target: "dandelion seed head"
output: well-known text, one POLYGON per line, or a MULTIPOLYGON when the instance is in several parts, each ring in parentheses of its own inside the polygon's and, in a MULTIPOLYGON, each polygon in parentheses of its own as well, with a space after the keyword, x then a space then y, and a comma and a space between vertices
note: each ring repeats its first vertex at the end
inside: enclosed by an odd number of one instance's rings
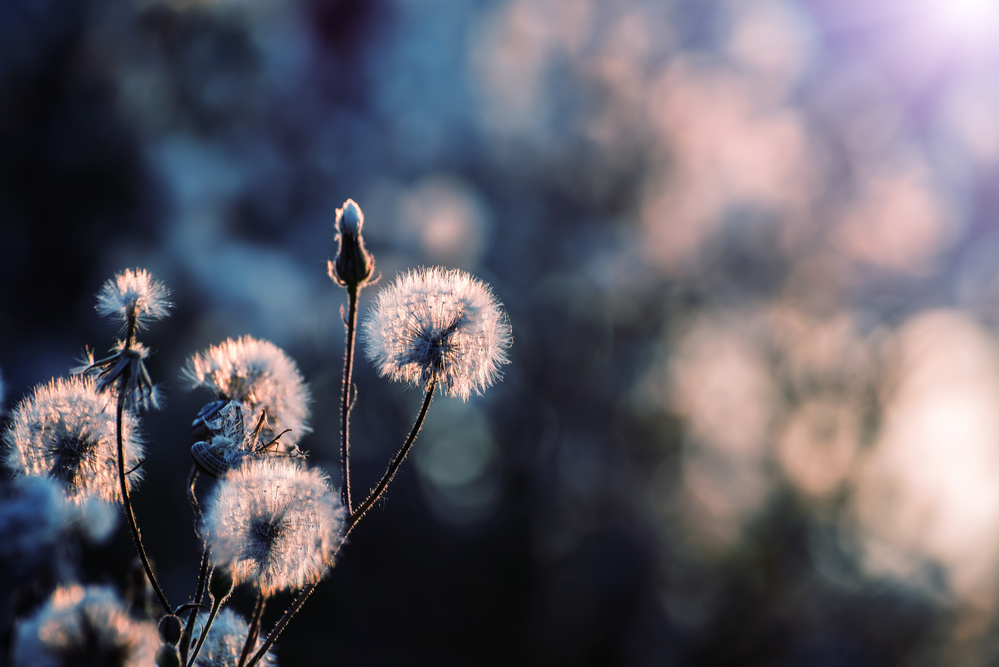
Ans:
MULTIPOLYGON (((249 629, 246 621, 229 608, 225 608, 217 615, 210 628, 205 641, 194 663, 195 667, 232 667, 238 663, 249 629)), ((194 635, 199 637, 209 614, 200 612, 197 617, 194 635)), ((268 651, 258 664, 269 665, 276 665, 277 662, 272 652, 268 651)), ((254 654, 262 644, 259 636, 252 650, 254 654)))
POLYGON ((499 367, 508 362, 507 351, 512 342, 511 329, 503 307, 487 285, 465 272, 434 267, 407 272, 379 292, 364 325, 367 358, 375 365, 380 375, 426 388, 432 379, 447 395, 467 400, 473 391, 478 394, 495 382, 500 374, 499 367))
POLYGON ((103 316, 117 316, 126 322, 134 316, 139 327, 144 326, 147 321, 164 318, 172 305, 167 299, 169 292, 163 284, 155 279, 144 269, 129 269, 122 272, 104 284, 97 296, 97 312, 103 316))
MULTIPOLYGON (((117 462, 116 415, 115 399, 109 394, 98 392, 92 378, 74 376, 68 379, 56 379, 36 387, 30 396, 21 401, 12 411, 10 424, 3 434, 5 448, 4 461, 8 469, 17 476, 46 476, 60 482, 67 497, 77 504, 85 502, 88 496, 95 495, 109 502, 121 502, 117 462)), ((141 480, 142 471, 136 468, 144 454, 144 447, 138 432, 138 420, 130 411, 124 411, 122 426, 124 465, 127 472, 126 481, 130 490, 141 480)))
POLYGON ((308 424, 310 395, 294 361, 273 343, 245 336, 235 340, 229 339, 189 358, 181 374, 191 389, 204 388, 213 392, 217 398, 241 403, 249 409, 245 415, 247 421, 255 426, 262 413, 266 412, 266 421, 260 437, 270 440, 286 429, 291 430, 281 438, 282 447, 294 445, 312 429, 308 424))
POLYGON ((266 597, 288 588, 295 589, 317 582, 323 577, 341 540, 345 513, 337 495, 332 491, 324 474, 315 469, 308 469, 289 459, 268 458, 249 461, 228 473, 216 486, 205 513, 202 529, 203 536, 210 545, 213 565, 229 570, 235 583, 254 582, 266 597))
POLYGON ((129 617, 115 592, 107 587, 73 585, 57 589, 46 603, 32 616, 20 622, 15 628, 12 654, 14 667, 72 667, 95 664, 123 667, 147 667, 154 664, 154 658, 159 642, 155 626, 150 622, 138 622, 129 617))

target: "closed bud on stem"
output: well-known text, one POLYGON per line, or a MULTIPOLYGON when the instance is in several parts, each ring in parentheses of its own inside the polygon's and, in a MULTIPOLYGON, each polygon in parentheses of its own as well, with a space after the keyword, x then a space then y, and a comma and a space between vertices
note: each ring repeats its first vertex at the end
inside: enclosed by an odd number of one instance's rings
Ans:
POLYGON ((374 270, 374 260, 371 254, 365 249, 362 234, 364 216, 359 206, 353 200, 347 199, 342 208, 337 209, 335 227, 337 232, 338 252, 335 260, 328 262, 328 271, 330 278, 340 285, 349 288, 362 286, 370 281, 374 270))
POLYGON ((158 625, 158 633, 161 640, 164 644, 175 646, 179 643, 183 630, 182 622, 179 617, 173 614, 162 617, 158 625))
POLYGON ((220 569, 216 569, 212 576, 209 588, 211 595, 217 600, 221 600, 227 598, 233 589, 233 580, 230 574, 224 570, 220 569))

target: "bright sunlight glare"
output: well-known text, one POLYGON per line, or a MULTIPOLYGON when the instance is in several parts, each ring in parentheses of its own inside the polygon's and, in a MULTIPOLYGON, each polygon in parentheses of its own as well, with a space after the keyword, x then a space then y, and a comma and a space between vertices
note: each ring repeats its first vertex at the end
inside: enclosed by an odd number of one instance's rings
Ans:
POLYGON ((932 0, 929 4, 932 8, 932 19, 954 37, 962 39, 980 40, 985 39, 999 39, 999 0, 932 0))

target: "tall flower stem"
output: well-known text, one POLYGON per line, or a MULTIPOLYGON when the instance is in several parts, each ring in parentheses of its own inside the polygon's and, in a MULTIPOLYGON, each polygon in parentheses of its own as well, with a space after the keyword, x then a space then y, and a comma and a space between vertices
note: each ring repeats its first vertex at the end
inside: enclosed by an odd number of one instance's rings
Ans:
MULTIPOLYGON (((397 453, 380 482, 358 509, 349 515, 346 522, 344 539, 368 510, 384 493, 414 443, 428 412, 435 389, 435 381, 431 379, 419 414, 403 446, 397 453)), ((298 612, 315 588, 316 583, 311 583, 303 587, 296 598, 275 626, 264 643, 248 663, 246 667, 254 667, 275 642, 290 621, 293 615, 298 612)))
MULTIPOLYGON (((186 662, 187 667, 193 667, 195 661, 206 640, 209 631, 221 607, 228 599, 231 593, 232 587, 231 579, 228 579, 221 592, 216 585, 217 580, 214 577, 210 589, 212 597, 212 607, 206 621, 201 630, 199 638, 194 650, 188 662, 186 662)), ((209 553, 206 547, 206 555, 209 553)))
POLYGON ((246 665, 246 667, 254 667, 272 646, 291 620, 292 616, 300 610, 304 603, 316 587, 317 583, 310 583, 303 587, 292 604, 285 612, 279 620, 267 638, 246 665))
POLYGON ((260 624, 264 606, 265 598, 263 594, 259 592, 257 598, 246 640, 239 659, 238 667, 244 667, 251 648, 259 635, 260 624))
POLYGON ((347 329, 346 337, 342 392, 341 417, 341 440, 340 447, 342 471, 341 501, 348 514, 352 512, 350 490, 349 463, 349 414, 352 406, 353 398, 352 371, 357 313, 357 304, 360 285, 352 284, 346 287, 349 299, 348 314, 344 321, 347 329))
MULTIPOLYGON (((145 552, 130 500, 127 486, 124 466, 123 427, 123 418, 125 406, 126 385, 128 380, 128 372, 127 369, 120 379, 117 402, 117 451, 119 480, 123 505, 135 545, 147 576, 161 604, 168 614, 172 615, 173 611, 155 577, 145 552)), ((131 344, 134 334, 131 319, 127 344, 131 344)))
MULTIPOLYGON (((193 605, 189 615, 187 624, 180 643, 181 664, 185 665, 188 664, 187 657, 196 619, 206 590, 210 567, 209 559, 210 551, 206 543, 203 554, 198 586, 193 605)), ((202 633, 207 633, 211 623, 206 623, 202 633)), ((197 653, 191 659, 192 664, 196 657, 197 653)), ((210 620, 214 620, 213 616, 210 620)))

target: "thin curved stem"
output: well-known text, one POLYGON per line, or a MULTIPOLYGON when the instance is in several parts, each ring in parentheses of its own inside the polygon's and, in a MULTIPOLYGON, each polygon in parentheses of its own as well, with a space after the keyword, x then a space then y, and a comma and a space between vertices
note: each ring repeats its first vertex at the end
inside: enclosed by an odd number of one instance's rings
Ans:
POLYGON ((293 615, 298 612, 315 588, 318 582, 308 584, 302 588, 299 594, 275 626, 267 638, 247 664, 246 667, 254 667, 272 646, 290 621, 293 615))
POLYGON ((161 604, 168 614, 173 614, 173 609, 169 604, 153 573, 148 559, 145 552, 130 500, 125 475, 122 431, 126 388, 128 377, 127 370, 120 380, 117 404, 117 442, 118 468, 120 487, 123 505, 135 545, 148 578, 161 604))
MULTIPOLYGON (((193 606, 189 615, 187 625, 183 634, 180 646, 181 664, 187 665, 187 656, 196 620, 207 586, 207 581, 210 569, 209 564, 210 549, 206 543, 203 554, 198 586, 193 606)), ((198 653, 195 653, 191 660, 192 665, 198 653)))
POLYGON ((190 660, 186 663, 188 667, 192 667, 207 637, 209 631, 221 607, 226 601, 231 593, 230 589, 230 593, 213 599, 212 608, 206 621, 201 631, 200 636, 190 660))
MULTIPOLYGON (((368 510, 383 494, 414 443, 428 412, 436 385, 435 380, 431 379, 421 409, 404 445, 397 453, 385 474, 375 489, 361 505, 347 518, 344 538, 368 510)), ((289 623, 293 615, 299 611, 315 588, 318 582, 306 585, 283 615, 260 648, 245 667, 254 667, 271 647, 289 623)))
POLYGON ((436 381, 432 378, 428 384, 426 394, 419 414, 404 445, 397 453, 385 474, 377 486, 368 497, 354 512, 349 514, 346 523, 345 538, 360 519, 383 494, 404 460, 415 441, 424 421, 433 397, 436 381))
POLYGON ((190 505, 195 516, 195 529, 196 535, 202 518, 202 513, 195 492, 195 486, 199 475, 199 471, 196 465, 192 465, 188 480, 187 494, 190 505))
POLYGON ((354 347, 356 332, 357 304, 360 287, 356 285, 347 286, 348 297, 348 315, 345 320, 346 330, 345 355, 343 375, 341 413, 341 441, 340 446, 342 473, 341 501, 349 515, 351 511, 350 478, 349 473, 349 415, 352 405, 352 371, 354 347))

